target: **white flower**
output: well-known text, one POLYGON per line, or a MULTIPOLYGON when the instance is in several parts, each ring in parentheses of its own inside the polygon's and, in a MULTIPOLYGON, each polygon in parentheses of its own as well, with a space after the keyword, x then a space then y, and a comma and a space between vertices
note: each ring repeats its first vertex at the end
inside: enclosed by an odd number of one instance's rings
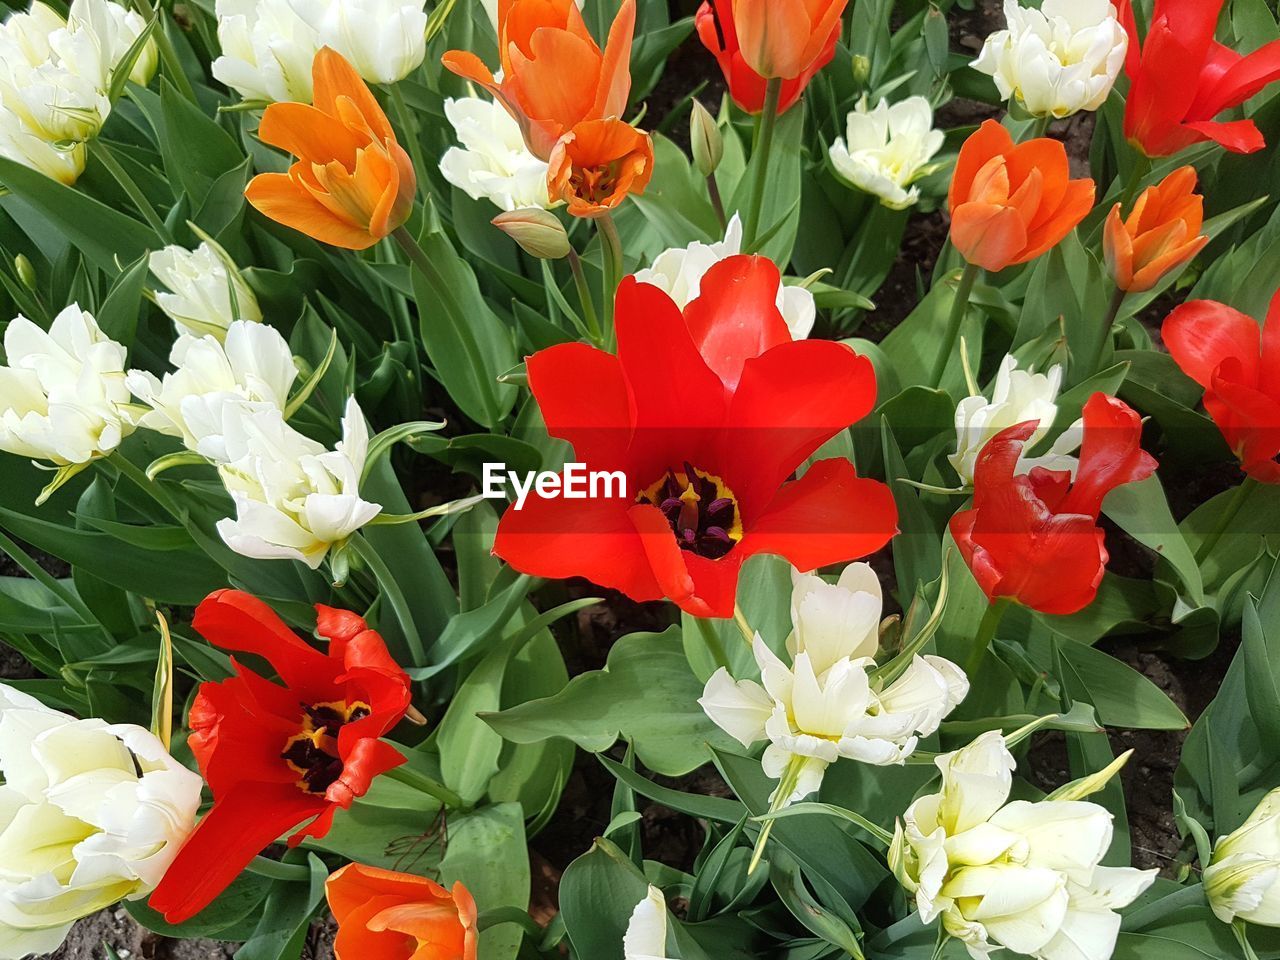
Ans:
POLYGON ((1234 832, 1218 840, 1209 865, 1203 875, 1205 893, 1216 916, 1227 924, 1238 918, 1251 923, 1267 926, 1280 926, 1280 788, 1269 792, 1243 824, 1234 832))
MULTIPOLYGON (((69 64, 72 68, 83 74, 92 61, 95 72, 92 78, 105 90, 110 86, 112 73, 144 30, 146 23, 140 14, 110 0, 73 0, 69 8, 68 29, 74 33, 86 33, 92 40, 98 55, 95 61, 80 60, 69 64)), ((145 86, 154 75, 158 62, 158 50, 154 38, 147 41, 132 67, 129 77, 132 82, 145 86)))
POLYGON ((79 720, 47 708, 33 698, 0 683, 0 882, 0 959, 15 960, 29 953, 43 955, 56 951, 74 921, 124 899, 140 899, 157 885, 193 827, 203 785, 200 777, 174 761, 157 738, 140 726, 108 724, 98 719, 79 720))
POLYGON ((316 29, 301 18, 287 0, 217 0, 215 7, 218 37, 222 53, 212 64, 213 76, 248 100, 310 102, 312 95, 312 62, 321 45, 316 29))
POLYGON ((914 751, 919 737, 935 733, 942 719, 966 696, 969 684, 961 669, 937 656, 916 656, 902 675, 886 685, 872 678, 875 651, 881 610, 880 588, 866 564, 856 564, 834 586, 814 583, 815 577, 795 577, 792 601, 793 635, 788 645, 794 655, 789 667, 756 635, 753 648, 762 681, 734 680, 723 667, 709 679, 699 703, 714 722, 745 746, 769 739, 762 761, 766 775, 781 782, 774 796, 775 805, 789 804, 817 790, 828 765, 843 757, 877 765, 900 764, 914 751))
POLYGON ((668 960, 666 946, 668 921, 666 903, 662 893, 658 888, 650 885, 646 896, 635 908, 630 918, 623 942, 624 960, 668 960))
MULTIPOLYGON (((1036 420, 1039 425, 1026 444, 1024 450, 1032 450, 1054 424, 1058 409, 1056 403, 1062 382, 1063 369, 1055 364, 1046 374, 1018 369, 1015 358, 1007 354, 998 371, 991 401, 979 393, 965 398, 957 406, 955 421, 957 436, 957 450, 947 458, 965 485, 972 485, 975 466, 979 454, 986 443, 1008 427, 1036 420)), ((1078 462, 1072 454, 1082 442, 1082 419, 1063 432, 1043 457, 1024 456, 1019 460, 1018 473, 1025 473, 1037 466, 1055 470, 1075 471, 1078 462)))
POLYGON ((156 300, 161 309, 174 321, 179 333, 195 335, 210 334, 220 339, 234 320, 262 321, 262 314, 255 295, 225 251, 215 243, 205 241, 192 251, 173 244, 149 255, 149 269, 171 292, 157 291, 156 300))
MULTIPOLYGON (((722 260, 741 253, 743 230, 740 218, 736 213, 729 222, 724 241, 712 244, 695 242, 684 248, 671 248, 658 255, 650 268, 637 271, 635 276, 638 281, 656 286, 668 294, 681 309, 699 295, 702 278, 711 267, 722 260)), ((816 307, 812 293, 800 286, 780 284, 777 299, 777 306, 794 339, 803 339, 811 333, 816 315, 816 307)))
POLYGON ((0 107, 0 156, 21 164, 66 185, 73 185, 84 171, 86 158, 86 149, 83 143, 55 145, 32 132, 15 113, 0 107))
POLYGON ((1127 34, 1118 19, 1116 7, 1108 0, 1045 0, 1040 10, 1019 6, 1016 0, 1005 0, 1004 10, 1008 28, 990 34, 972 67, 993 77, 1003 99, 1016 100, 1033 116, 1063 118, 1084 110, 1095 111, 1106 101, 1124 61, 1128 42, 1127 34))
POLYGON ((288 426, 278 408, 262 405, 245 414, 244 407, 224 407, 229 412, 223 427, 227 460, 218 470, 236 505, 237 518, 220 520, 216 526, 226 544, 241 555, 262 559, 296 559, 318 569, 332 546, 342 543, 381 511, 381 506, 360 499, 359 486, 369 441, 365 420, 355 400, 350 398, 343 419, 343 438, 332 452, 288 426))
POLYGON ((440 169, 446 180, 476 199, 487 199, 504 211, 528 207, 551 208, 547 187, 547 163, 539 159, 528 150, 518 124, 501 105, 486 99, 469 97, 445 100, 445 114, 462 146, 448 148, 440 162, 440 169))
POLYGON ((290 0, 295 12, 317 32, 320 44, 334 49, 352 64, 357 73, 367 82, 387 84, 401 80, 421 64, 426 52, 425 32, 428 18, 424 10, 424 0, 290 0))
POLYGON ((125 380, 126 349, 104 335, 91 315, 73 304, 60 312, 47 332, 21 315, 6 328, 4 342, 9 366, 0 367, 0 450, 62 466, 86 463, 112 452, 134 428, 122 409, 130 402, 125 380))
POLYGON ((1015 762, 999 732, 991 730, 962 749, 935 759, 943 780, 940 792, 916 799, 898 824, 889 854, 890 866, 906 890, 913 894, 922 919, 926 924, 941 916, 944 931, 965 943, 971 957, 980 960, 1001 947, 1040 960, 1110 960, 1121 925, 1116 909, 1128 905, 1153 882, 1156 871, 1103 867, 1099 863, 1112 843, 1112 814, 1096 804, 1078 799, 1008 802, 1015 762))
POLYGON ((182 438, 185 445, 215 463, 228 463, 227 443, 223 433, 227 420, 252 416, 255 411, 266 408, 283 410, 298 372, 288 344, 273 326, 238 320, 229 325, 224 343, 209 334, 199 338, 184 334, 174 344, 169 358, 176 370, 165 374, 162 381, 148 371, 130 370, 126 383, 135 396, 152 409, 136 419, 139 426, 182 438))
POLYGON ((910 184, 928 173, 930 162, 944 144, 945 134, 932 128, 933 116, 929 101, 921 96, 913 96, 893 105, 882 99, 874 110, 870 110, 865 95, 847 118, 846 138, 838 138, 829 149, 829 157, 836 172, 855 187, 880 198, 883 204, 892 209, 906 209, 918 201, 921 192, 910 184))

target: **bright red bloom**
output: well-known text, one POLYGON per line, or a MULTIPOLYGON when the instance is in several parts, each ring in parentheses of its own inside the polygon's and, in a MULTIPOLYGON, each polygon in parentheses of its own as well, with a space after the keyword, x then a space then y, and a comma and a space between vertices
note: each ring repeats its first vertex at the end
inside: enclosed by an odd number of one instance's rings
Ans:
MULTIPOLYGON (((751 66, 743 53, 739 29, 735 23, 735 5, 733 0, 705 0, 697 12, 695 23, 698 35, 704 46, 714 55, 721 69, 733 100, 741 109, 751 114, 758 114, 763 110, 768 79, 751 66)), ((794 106, 813 77, 833 59, 842 28, 840 16, 845 3, 826 3, 816 29, 805 20, 803 31, 794 31, 791 36, 816 39, 817 43, 805 42, 806 49, 797 56, 787 56, 787 69, 797 69, 795 75, 783 77, 779 107, 780 114, 794 106)), ((751 7, 764 9, 765 5, 753 1, 751 7)))
POLYGON ((1251 317, 1215 301, 1193 301, 1176 308, 1166 319, 1161 330, 1164 343, 1183 372, 1205 388, 1204 405, 1248 475, 1266 483, 1280 483, 1280 464, 1275 460, 1280 453, 1280 292, 1273 299, 1263 328, 1251 317))
POLYGON ((1034 468, 1026 475, 1017 475, 1017 465, 1025 445, 1038 426, 1034 421, 1016 425, 1001 432, 984 446, 976 462, 973 507, 952 517, 950 530, 974 576, 989 601, 1006 596, 1045 614, 1073 614, 1093 601, 1108 561, 1103 532, 1097 524, 1104 498, 1113 488, 1151 476, 1158 463, 1140 448, 1141 424, 1140 416, 1120 400, 1096 392, 1084 407, 1084 437, 1075 481, 1068 472, 1034 468))
POLYGON ((731 617, 742 562, 757 552, 782 555, 803 571, 863 556, 883 546, 895 532, 897 511, 886 485, 859 477, 847 459, 820 460, 797 480, 787 480, 826 440, 870 413, 876 396, 872 364, 845 345, 829 341, 792 341, 775 304, 779 280, 778 268, 764 257, 735 256, 718 263, 703 278, 700 295, 682 312, 662 290, 627 277, 617 294, 617 357, 583 344, 562 344, 534 354, 527 362, 529 382, 551 435, 570 442, 587 471, 621 471, 626 485, 587 499, 547 498, 530 494, 522 509, 508 508, 499 524, 494 551, 518 570, 547 578, 583 576, 641 601, 667 597, 695 616, 731 617))
POLYGON ((399 722, 410 704, 409 678, 391 658, 382 638, 354 613, 317 605, 317 632, 330 642, 327 656, 304 642, 263 602, 241 591, 220 590, 207 597, 196 610, 192 626, 217 647, 261 656, 277 671, 284 685, 274 683, 235 662, 236 675, 220 683, 203 683, 191 708, 189 744, 214 797, 214 805, 188 840, 149 901, 172 924, 190 918, 210 903, 244 868, 254 856, 286 832, 302 825, 289 839, 289 845, 327 834, 337 807, 346 808, 366 792, 374 778, 406 760, 397 750, 379 739, 399 722))
POLYGON ((1130 40, 1125 67, 1132 84, 1126 102, 1125 137, 1149 157, 1169 156, 1197 142, 1211 140, 1236 153, 1252 153, 1266 146, 1262 134, 1251 120, 1216 121, 1217 115, 1238 106, 1280 77, 1280 40, 1269 43, 1245 57, 1215 41, 1214 36, 1224 0, 1156 0, 1152 20, 1145 43, 1140 42, 1131 0, 1119 0, 1117 7, 1130 40))

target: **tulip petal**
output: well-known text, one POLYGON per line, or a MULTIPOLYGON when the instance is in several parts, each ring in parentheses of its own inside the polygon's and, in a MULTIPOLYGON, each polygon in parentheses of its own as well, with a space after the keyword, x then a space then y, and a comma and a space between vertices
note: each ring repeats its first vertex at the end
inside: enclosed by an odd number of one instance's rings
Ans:
POLYGON ((701 279, 700 296, 685 306, 684 317, 693 340, 705 361, 721 378, 730 392, 737 387, 745 362, 778 345, 792 342, 791 334, 776 304, 781 277, 777 267, 768 258, 757 256, 732 256, 711 267, 701 279), (724 316, 732 316, 733 323, 723 322, 724 316))
POLYGON ((583 343, 555 345, 528 358, 526 364, 531 391, 537 401, 549 434, 572 445, 576 457, 598 469, 612 469, 623 465, 629 441, 630 397, 618 358, 583 343))
POLYGON ((1243 382, 1257 383, 1261 340, 1258 324, 1254 319, 1228 306, 1212 301, 1200 300, 1182 304, 1167 317, 1162 327, 1161 335, 1167 349, 1184 373, 1203 387, 1209 386, 1218 367, 1228 358, 1235 359, 1241 366, 1243 382))
POLYGON ((332 677, 332 664, 328 658, 301 640, 266 603, 242 591, 225 589, 211 594, 197 608, 192 621, 193 628, 211 643, 224 649, 254 654, 265 658, 276 670, 288 686, 304 686, 314 682, 316 675, 332 677))
POLYGON ((347 249, 364 250, 379 241, 368 230, 341 218, 300 187, 286 174, 258 174, 245 189, 245 197, 257 210, 269 218, 308 235, 321 242, 347 249))

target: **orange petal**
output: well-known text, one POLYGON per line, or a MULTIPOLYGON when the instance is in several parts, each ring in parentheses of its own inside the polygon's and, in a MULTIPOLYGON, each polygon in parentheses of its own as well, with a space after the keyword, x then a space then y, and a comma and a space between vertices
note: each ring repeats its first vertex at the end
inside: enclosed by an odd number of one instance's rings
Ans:
POLYGON ((1107 217, 1104 228, 1104 253, 1110 273, 1119 288, 1128 291, 1133 280, 1133 250, 1131 238, 1121 217, 1121 205, 1117 203, 1107 217))
POLYGON ((386 116, 367 85, 348 61, 330 47, 323 47, 316 55, 313 65, 313 102, 317 108, 333 115, 338 115, 336 103, 339 97, 348 97, 353 101, 377 140, 394 138, 395 134, 386 116))
POLYGON ((598 75, 593 115, 600 118, 619 117, 625 112, 631 87, 630 62, 636 15, 635 0, 624 0, 611 26, 598 75))
POLYGON ((348 249, 361 250, 373 245, 376 241, 367 230, 338 217, 286 174, 260 174, 253 179, 245 190, 245 196, 249 203, 270 219, 299 231, 321 242, 348 249))
POLYGON ((952 214, 951 235, 952 243, 968 262, 993 272, 997 272, 1014 263, 1024 249, 1027 239, 1025 224, 1016 210, 1006 206, 974 202, 962 204, 952 214))
POLYGON ((988 120, 966 140, 960 151, 949 194, 949 205, 953 212, 956 207, 971 200, 974 180, 979 172, 994 157, 1007 154, 1014 146, 1012 137, 1004 127, 994 120, 988 120))
POLYGON ((356 150, 364 144, 345 126, 330 115, 310 105, 291 102, 269 104, 263 114, 258 133, 259 140, 313 162, 324 163, 336 160, 349 168, 355 161, 356 150))

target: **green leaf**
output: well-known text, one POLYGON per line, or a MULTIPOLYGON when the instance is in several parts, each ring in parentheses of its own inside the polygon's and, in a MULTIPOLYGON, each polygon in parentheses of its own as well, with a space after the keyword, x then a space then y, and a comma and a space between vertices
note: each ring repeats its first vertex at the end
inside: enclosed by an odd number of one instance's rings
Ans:
POLYGON ((1171 565, 1182 583, 1190 600, 1198 606, 1204 605, 1205 599, 1201 572, 1193 554, 1174 519, 1159 477, 1154 474, 1143 481, 1126 484, 1113 490, 1107 497, 1103 506, 1103 512, 1133 538, 1155 552, 1171 565))
POLYGON ((213 119, 180 94, 167 79, 161 79, 160 105, 163 124, 157 134, 165 164, 165 169, 172 185, 180 185, 191 198, 205 198, 213 183, 227 173, 241 166, 245 158, 243 152, 227 132, 213 119))
POLYGON ((1141 674, 1113 656, 1089 646, 1065 640, 1058 645, 1065 666, 1086 691, 1082 698, 1093 704, 1100 722, 1108 726, 1161 730, 1184 730, 1189 725, 1186 717, 1162 690, 1141 674))
POLYGON ((303 944, 309 932, 311 916, 324 898, 325 882, 329 875, 328 869, 322 860, 313 853, 306 855, 306 865, 310 873, 308 882, 276 882, 265 902, 262 917, 250 937, 236 954, 236 960, 293 960, 300 955, 303 944))
MULTIPOLYGON (((448 849, 440 865, 440 877, 445 884, 462 883, 485 911, 507 906, 524 910, 528 908, 530 893, 530 872, 522 809, 519 804, 505 803, 450 818, 448 849)), ((480 932, 479 952, 487 960, 514 960, 524 933, 518 926, 503 924, 480 932)))

